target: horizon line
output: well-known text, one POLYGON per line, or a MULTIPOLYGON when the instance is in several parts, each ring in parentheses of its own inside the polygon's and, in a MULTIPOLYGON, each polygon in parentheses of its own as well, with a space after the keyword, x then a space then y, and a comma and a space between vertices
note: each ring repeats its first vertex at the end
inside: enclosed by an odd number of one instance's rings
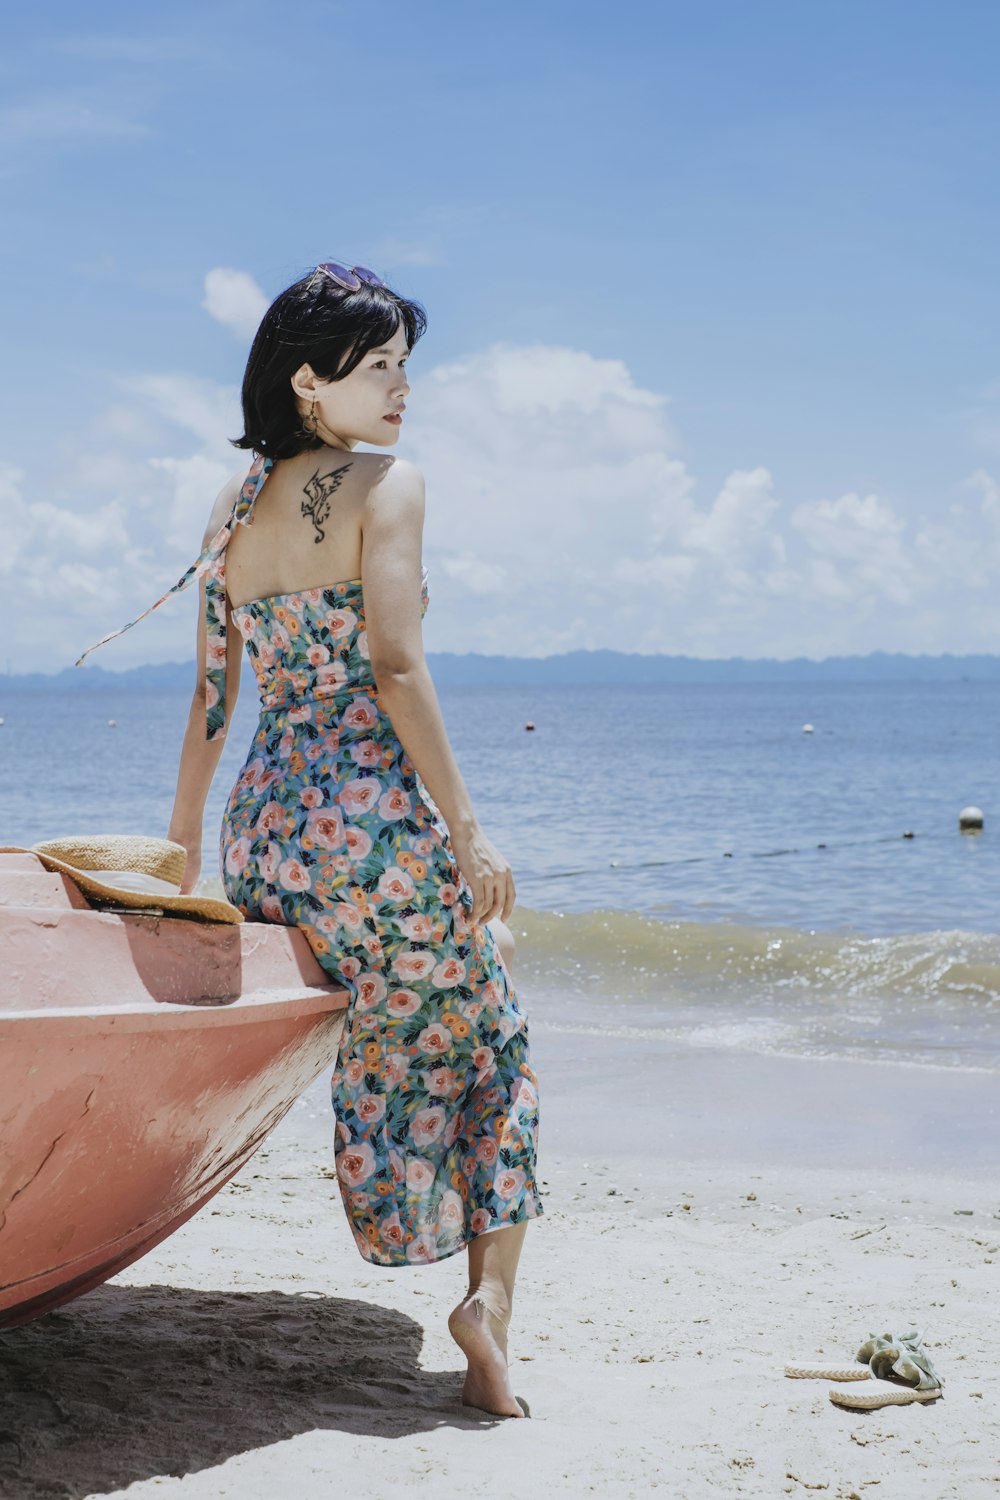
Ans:
MULTIPOLYGON (((680 653, 658 652, 626 652, 609 648, 575 648, 569 651, 541 656, 525 656, 476 652, 426 652, 427 660, 461 663, 503 663, 537 666, 562 662, 581 657, 605 658, 618 657, 633 663, 682 662, 703 665, 745 664, 790 665, 805 663, 815 667, 830 663, 867 661, 877 657, 889 660, 941 662, 1000 661, 1000 653, 979 651, 933 653, 896 651, 875 648, 867 652, 837 653, 818 658, 800 654, 793 657, 731 655, 714 657, 703 657, 680 653)), ((77 668, 69 663, 59 668, 12 672, 9 667, 0 676, 0 680, 14 681, 30 677, 59 677, 68 672, 116 677, 140 671, 195 670, 195 658, 154 662, 142 662, 127 667, 109 668, 97 663, 77 668)), ((249 663, 244 663, 244 670, 249 669, 249 663)))

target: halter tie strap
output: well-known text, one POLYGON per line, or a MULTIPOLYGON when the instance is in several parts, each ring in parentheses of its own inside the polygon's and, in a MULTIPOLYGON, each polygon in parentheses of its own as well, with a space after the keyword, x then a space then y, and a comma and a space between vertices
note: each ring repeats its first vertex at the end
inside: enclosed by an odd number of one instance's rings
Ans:
POLYGON ((230 515, 195 561, 172 587, 133 620, 106 635, 85 650, 74 665, 81 666, 89 654, 141 621, 170 597, 201 577, 205 577, 206 613, 206 668, 204 685, 206 705, 206 741, 225 738, 226 716, 227 609, 225 577, 226 549, 235 525, 251 525, 256 501, 273 464, 274 459, 257 454, 254 459, 230 515))

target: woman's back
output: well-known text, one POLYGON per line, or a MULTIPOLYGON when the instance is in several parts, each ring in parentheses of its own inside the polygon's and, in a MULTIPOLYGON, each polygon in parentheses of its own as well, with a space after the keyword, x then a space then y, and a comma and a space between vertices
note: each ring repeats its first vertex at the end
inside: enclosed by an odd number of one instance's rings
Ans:
POLYGON ((252 527, 236 527, 227 547, 226 572, 227 592, 232 605, 361 580, 364 514, 374 491, 397 460, 385 454, 341 452, 327 448, 274 462, 254 505, 252 527))
MULTIPOLYGON (((263 711, 297 709, 297 722, 309 717, 308 703, 336 700, 345 708, 355 693, 377 694, 366 625, 365 582, 361 575, 364 524, 373 490, 395 463, 375 455, 327 452, 308 465, 296 459, 280 465, 258 456, 241 486, 239 504, 245 524, 231 527, 219 550, 208 595, 209 648, 217 659, 215 682, 222 703, 209 703, 209 716, 224 717, 226 641, 224 594, 230 595, 232 620, 245 643, 254 668, 263 711), (314 539, 306 552, 297 521, 308 519, 314 539), (351 575, 330 577, 353 565, 357 571, 351 575)), ((386 552, 398 563, 392 531, 374 520, 369 531, 368 576, 377 593, 386 552)), ((419 614, 424 615, 428 601, 426 569, 421 570, 419 614)), ((394 477, 389 489, 412 481, 411 465, 394 477)), ((367 699, 367 713, 375 714, 374 704, 367 699)))

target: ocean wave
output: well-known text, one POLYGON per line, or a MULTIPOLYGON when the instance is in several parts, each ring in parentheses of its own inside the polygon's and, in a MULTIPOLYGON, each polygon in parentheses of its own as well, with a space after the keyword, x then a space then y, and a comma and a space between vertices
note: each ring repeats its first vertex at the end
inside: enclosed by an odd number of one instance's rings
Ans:
POLYGON ((640 1048, 662 1045, 979 1072, 1000 1073, 1000 939, 959 930, 871 936, 770 926, 658 920, 639 913, 611 910, 565 913, 517 908, 510 924, 518 944, 514 978, 523 988, 529 1016, 554 1030, 619 1036, 640 1048))
POLYGON ((957 930, 867 936, 787 927, 658 920, 639 913, 606 909, 565 913, 517 907, 509 923, 519 943, 519 962, 550 984, 576 985, 624 999, 690 1000, 693 996, 732 1000, 735 986, 744 994, 786 999, 796 995, 820 997, 828 1001, 898 1000, 952 1003, 987 1010, 1000 1007, 1000 936, 957 930))

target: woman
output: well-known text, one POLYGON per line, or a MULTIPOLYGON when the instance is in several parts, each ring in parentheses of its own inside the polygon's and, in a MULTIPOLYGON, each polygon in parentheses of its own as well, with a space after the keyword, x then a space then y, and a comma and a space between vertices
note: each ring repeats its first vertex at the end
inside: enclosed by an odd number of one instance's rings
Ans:
POLYGON ((327 262, 282 292, 267 311, 253 341, 241 391, 245 432, 233 445, 255 453, 249 472, 236 475, 217 497, 199 558, 172 591, 204 578, 197 641, 197 681, 183 746, 169 836, 187 849, 185 892, 199 879, 204 806, 238 690, 241 648, 249 652, 262 698, 259 725, 224 814, 220 850, 226 894, 248 918, 297 926, 323 967, 351 996, 332 1084, 337 1172, 347 1217, 362 1257, 379 1266, 417 1265, 469 1250, 469 1290, 447 1321, 468 1362, 462 1401, 500 1415, 523 1416, 508 1379, 506 1339, 517 1265, 528 1219, 542 1213, 535 1168, 539 1107, 524 1018, 509 973, 515 888, 511 868, 480 828, 452 751, 422 649, 421 622, 428 598, 421 553, 425 485, 416 466, 387 453, 398 441, 408 387, 406 359, 426 325, 424 311, 363 268, 327 262))

